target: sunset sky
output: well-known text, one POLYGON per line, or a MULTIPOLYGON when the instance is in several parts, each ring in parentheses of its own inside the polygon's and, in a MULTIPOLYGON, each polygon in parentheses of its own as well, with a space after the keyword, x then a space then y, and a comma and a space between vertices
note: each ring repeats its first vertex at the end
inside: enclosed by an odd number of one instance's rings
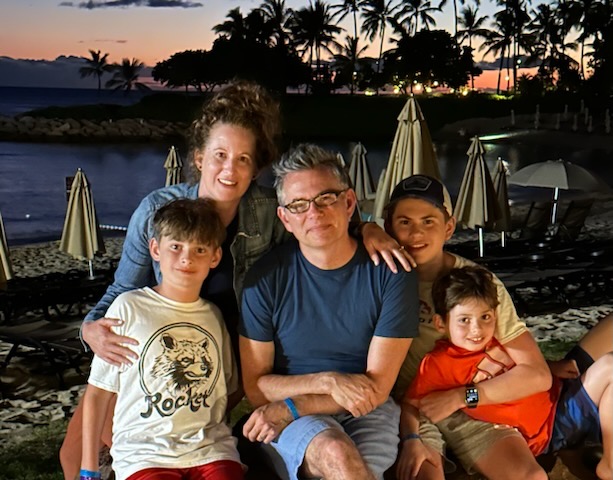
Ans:
MULTIPOLYGON (((115 0, 102 3, 131 4, 123 7, 84 8, 79 6, 87 0, 2 0, 0 20, 0 55, 17 59, 52 60, 61 55, 88 56, 88 48, 109 53, 110 62, 119 62, 124 57, 137 58, 151 67, 176 52, 191 49, 210 48, 215 37, 211 27, 222 22, 230 9, 239 6, 243 14, 258 6, 261 1, 183 0, 115 0), (170 7, 149 7, 148 3, 177 5, 170 7)), ((436 16, 437 27, 453 31, 452 1, 444 11, 436 16)), ((498 8, 488 2, 481 2, 480 15, 490 14, 498 8)), ((298 9, 308 4, 307 0, 286 0, 287 6, 298 9)), ((346 19, 342 25, 350 31, 353 25, 346 19)), ((377 49, 373 48, 368 53, 374 57, 377 53, 377 49)), ((481 55, 477 52, 476 60, 481 60, 481 55)))

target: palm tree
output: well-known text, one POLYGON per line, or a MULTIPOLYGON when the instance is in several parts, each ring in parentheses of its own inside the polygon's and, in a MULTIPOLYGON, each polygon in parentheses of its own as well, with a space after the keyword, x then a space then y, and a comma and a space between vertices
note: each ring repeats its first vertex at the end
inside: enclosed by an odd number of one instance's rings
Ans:
POLYGON ((373 42, 378 35, 380 39, 380 45, 376 73, 379 74, 381 66, 383 53, 383 48, 386 26, 387 24, 394 25, 395 14, 400 5, 393 6, 393 0, 363 0, 363 15, 362 32, 367 34, 369 41, 373 42))
POLYGON ((285 7, 285 0, 264 0, 264 1, 259 8, 263 15, 264 20, 268 23, 270 32, 275 40, 276 47, 285 51, 290 32, 289 28, 291 24, 293 13, 293 9, 285 7))
POLYGON ((430 13, 441 11, 441 5, 437 6, 432 6, 431 0, 403 0, 402 2, 404 5, 400 13, 400 24, 407 24, 406 30, 411 36, 418 32, 420 19, 423 24, 425 29, 427 30, 436 25, 436 22, 430 13))
POLYGON ((492 29, 486 34, 486 38, 482 45, 479 47, 479 51, 485 50, 484 57, 491 53, 495 56, 500 58, 499 63, 498 79, 497 84, 497 95, 500 91, 501 75, 504 61, 509 52, 512 43, 513 25, 513 20, 506 10, 502 10, 494 15, 494 20, 492 23, 492 29))
POLYGON ((113 75, 111 79, 106 82, 105 86, 114 90, 125 90, 125 94, 129 94, 134 88, 140 91, 147 91, 151 89, 144 84, 138 81, 139 76, 144 64, 136 58, 131 59, 123 58, 121 64, 113 65, 113 75))
POLYGON ((229 11, 226 16, 226 20, 222 23, 218 24, 213 27, 213 31, 218 34, 220 34, 231 40, 238 40, 236 39, 244 40, 247 35, 247 27, 245 19, 240 11, 240 7, 236 7, 229 11))
POLYGON ((332 54, 331 46, 336 44, 334 36, 343 30, 334 23, 334 16, 331 12, 330 6, 321 0, 315 0, 315 2, 295 12, 292 24, 292 29, 295 44, 300 48, 303 56, 308 52, 309 62, 312 68, 315 57, 316 73, 320 74, 321 52, 323 50, 332 54))
POLYGON ((355 90, 359 60, 361 55, 369 45, 359 48, 359 40, 348 35, 346 37, 345 44, 337 46, 338 53, 334 57, 334 65, 337 70, 349 73, 351 79, 350 84, 350 92, 352 96, 355 90))
POLYGON ((527 26, 530 20, 530 16, 528 12, 528 6, 531 0, 497 0, 497 4, 505 8, 494 15, 505 15, 509 17, 511 24, 512 33, 511 38, 512 42, 508 62, 512 61, 513 75, 513 81, 514 89, 517 84, 517 75, 518 59, 521 51, 528 52, 531 47, 532 39, 527 31, 527 26))
POLYGON ((354 32, 353 38, 356 39, 358 38, 357 15, 360 11, 360 7, 363 2, 360 0, 343 0, 342 3, 333 6, 332 9, 337 11, 338 19, 339 21, 345 18, 347 14, 351 13, 353 18, 354 32))
POLYGON ((111 65, 107 63, 108 53, 102 55, 100 50, 95 51, 90 49, 89 52, 92 58, 88 59, 84 59, 87 65, 79 68, 79 73, 81 78, 92 76, 97 77, 98 85, 98 91, 101 91, 101 77, 112 69, 111 65))
POLYGON ((585 74, 584 70, 585 62, 585 50, 586 42, 591 38, 595 38, 599 23, 601 22, 600 5, 596 0, 574 0, 564 1, 560 0, 556 9, 562 12, 568 28, 575 28, 580 34, 577 39, 580 43, 580 70, 581 78, 585 79, 585 74))
POLYGON ((565 43, 564 38, 563 19, 554 14, 553 10, 549 4, 540 4, 537 8, 529 25, 531 35, 534 40, 533 50, 529 60, 540 59, 540 64, 539 71, 551 84, 553 80, 553 73, 559 66, 576 64, 576 62, 569 57, 563 52, 567 49, 576 50, 577 47, 575 43, 565 43))
MULTIPOLYGON (((472 44, 472 40, 474 37, 487 38, 488 30, 482 27, 488 17, 478 17, 478 6, 473 7, 469 6, 463 8, 459 20, 459 25, 463 28, 457 31, 456 38, 458 44, 461 44, 468 39, 468 46, 471 52, 473 51, 472 44)), ((471 88, 474 89, 474 77, 471 72, 471 88)))

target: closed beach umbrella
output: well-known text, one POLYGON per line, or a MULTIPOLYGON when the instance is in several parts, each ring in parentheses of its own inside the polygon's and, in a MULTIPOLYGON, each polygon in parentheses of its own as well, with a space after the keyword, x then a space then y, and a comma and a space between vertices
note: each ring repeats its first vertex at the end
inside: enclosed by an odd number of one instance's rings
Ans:
POLYGON ((177 151, 174 146, 171 146, 163 167, 167 170, 166 177, 166 181, 165 186, 169 186, 174 185, 181 183, 183 163, 177 151))
POLYGON ((366 158, 367 151, 361 143, 357 143, 353 149, 351 163, 348 172, 359 203, 365 200, 372 200, 375 196, 375 189, 366 158))
POLYGON ((9 280, 13 278, 12 266, 9 255, 9 251, 2 216, 0 213, 0 284, 5 284, 9 280))
POLYGON ((496 221, 494 226, 495 230, 501 232, 502 247, 505 245, 505 232, 511 230, 511 217, 509 203, 507 182, 506 175, 506 168, 501 158, 499 156, 497 163, 496 172, 493 181, 496 193, 500 216, 496 221))
POLYGON ((411 96, 404 106, 398 118, 398 125, 392 146, 384 180, 377 190, 373 215, 377 218, 381 218, 384 207, 388 202, 394 187, 403 179, 414 174, 425 174, 440 180, 441 177, 434 149, 427 125, 420 108, 415 99, 411 96))
POLYGON ((71 188, 63 231, 59 246, 60 250, 71 255, 76 258, 88 260, 90 277, 93 277, 93 268, 92 261, 95 255, 105 252, 104 244, 98 223, 92 193, 88 181, 83 171, 79 168, 74 178, 71 188))
POLYGON ((479 238, 479 257, 483 256, 483 228, 493 228, 495 222, 500 216, 494 185, 491 176, 484 159, 485 150, 478 137, 475 136, 467 153, 469 157, 460 188, 454 211, 454 215, 458 222, 469 228, 478 230, 479 238))
POLYGON ((555 224, 560 189, 567 190, 572 190, 595 191, 601 189, 601 184, 590 172, 579 166, 560 159, 554 161, 550 160, 533 164, 523 168, 518 171, 511 176, 508 181, 509 183, 524 186, 553 188, 553 203, 551 223, 555 224))

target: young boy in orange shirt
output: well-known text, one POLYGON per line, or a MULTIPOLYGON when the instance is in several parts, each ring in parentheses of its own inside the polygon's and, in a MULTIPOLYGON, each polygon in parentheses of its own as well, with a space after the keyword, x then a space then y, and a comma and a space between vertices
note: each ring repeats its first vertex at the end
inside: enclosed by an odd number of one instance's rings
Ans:
POLYGON ((604 454, 595 471, 600 479, 612 479, 613 419, 613 352, 600 357, 580 378, 556 381, 549 391, 531 395, 522 399, 500 404, 478 406, 478 384, 513 368, 514 364, 504 347, 494 338, 498 293, 491 273, 479 267, 454 268, 435 281, 432 290, 435 313, 433 320, 437 330, 447 336, 437 342, 434 349, 423 358, 417 375, 405 395, 404 400, 418 408, 420 399, 430 393, 465 386, 474 392, 473 397, 467 396, 465 414, 482 421, 513 426, 518 429, 527 442, 527 448, 518 456, 518 461, 532 461, 532 455, 555 451, 589 440, 603 442, 604 454))

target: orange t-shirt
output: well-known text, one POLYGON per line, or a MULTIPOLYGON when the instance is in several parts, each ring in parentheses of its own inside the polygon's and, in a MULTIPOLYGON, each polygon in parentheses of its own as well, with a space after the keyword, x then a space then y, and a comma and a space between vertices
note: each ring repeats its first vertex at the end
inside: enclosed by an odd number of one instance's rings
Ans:
MULTIPOLYGON (((495 338, 490 342, 484 351, 472 352, 456 346, 445 339, 437 341, 434 349, 424 357, 420 364, 418 374, 405 394, 406 399, 420 399, 432 392, 443 391, 493 378, 513 368, 515 364, 501 344, 495 338)), ((549 442, 555 417, 555 411, 560 388, 558 382, 554 381, 552 388, 546 392, 537 393, 519 400, 499 404, 479 406, 475 408, 463 408, 464 412, 473 418, 486 422, 509 425, 517 428, 524 437, 534 455, 542 454, 549 442)))

